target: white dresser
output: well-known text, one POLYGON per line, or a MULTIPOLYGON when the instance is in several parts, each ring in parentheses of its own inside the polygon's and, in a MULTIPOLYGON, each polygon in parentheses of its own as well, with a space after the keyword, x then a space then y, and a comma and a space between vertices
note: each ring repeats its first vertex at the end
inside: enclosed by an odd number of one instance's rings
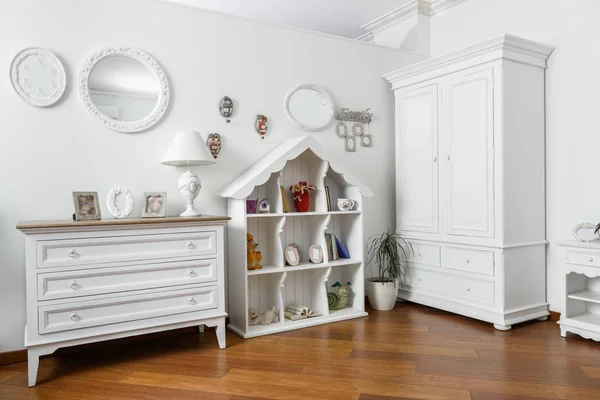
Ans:
POLYGON ((402 298, 490 322, 499 330, 509 330, 512 324, 548 316, 545 288, 545 69, 552 47, 509 35, 440 58, 428 60, 384 75, 392 85, 396 101, 396 183, 397 231, 409 237, 414 247, 414 256, 410 261, 410 276, 400 294, 402 298))
POLYGON ((600 341, 600 243, 592 242, 570 241, 558 244, 564 248, 565 296, 565 304, 559 323, 561 327, 561 336, 566 337, 568 331, 586 338, 600 341))
POLYGON ((17 227, 26 235, 26 268, 27 324, 25 330, 25 345, 28 350, 29 386, 35 386, 39 356, 52 353, 58 348, 197 325, 202 332, 204 325, 215 327, 220 348, 225 347, 224 238, 224 225, 229 217, 203 217, 185 218, 175 217, 156 219, 131 219, 88 221, 48 221, 20 222, 17 227))

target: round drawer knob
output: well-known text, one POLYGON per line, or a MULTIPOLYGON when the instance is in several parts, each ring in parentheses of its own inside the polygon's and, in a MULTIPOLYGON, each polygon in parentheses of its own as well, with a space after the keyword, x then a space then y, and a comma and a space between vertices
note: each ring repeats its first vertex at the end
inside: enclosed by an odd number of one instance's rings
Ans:
POLYGON ((197 274, 192 270, 190 270, 188 274, 189 276, 189 277, 193 278, 196 277, 197 274))
POLYGON ((471 290, 471 288, 467 288, 466 291, 470 292, 471 290))
POLYGON ((196 305, 197 303, 195 299, 194 298, 190 298, 188 301, 188 303, 192 306, 196 305))
POLYGON ((188 241, 187 248, 190 250, 192 250, 196 248, 197 247, 193 244, 194 243, 190 241, 189 243, 188 241))
POLYGON ((73 290, 79 290, 80 288, 80 286, 74 281, 68 286, 73 290))
POLYGON ((77 258, 79 256, 77 252, 73 249, 71 249, 68 254, 69 256, 69 257, 73 258, 77 258))
POLYGON ((594 261, 593 257, 590 257, 589 260, 589 262, 593 262, 594 261))
POLYGON ((70 319, 76 322, 78 322, 82 319, 81 318, 77 313, 73 312, 70 317, 70 319))
POLYGON ((466 261, 465 261, 467 264, 470 263, 470 259, 466 259, 466 261))

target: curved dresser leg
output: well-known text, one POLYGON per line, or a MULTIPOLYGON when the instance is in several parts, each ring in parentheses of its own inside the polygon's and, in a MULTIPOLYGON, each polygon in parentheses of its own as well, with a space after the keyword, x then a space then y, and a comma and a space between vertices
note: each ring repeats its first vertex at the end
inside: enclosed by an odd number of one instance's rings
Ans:
POLYGON ((222 349, 226 348, 226 334, 225 319, 221 319, 217 325, 216 326, 216 333, 219 346, 222 349))
POLYGON ((544 316, 537 318, 537 321, 547 321, 549 317, 547 316, 544 316))
POLYGON ((512 326, 510 325, 505 325, 507 326, 496 324, 494 324, 494 328, 497 330, 502 331, 507 331, 511 330, 512 326))

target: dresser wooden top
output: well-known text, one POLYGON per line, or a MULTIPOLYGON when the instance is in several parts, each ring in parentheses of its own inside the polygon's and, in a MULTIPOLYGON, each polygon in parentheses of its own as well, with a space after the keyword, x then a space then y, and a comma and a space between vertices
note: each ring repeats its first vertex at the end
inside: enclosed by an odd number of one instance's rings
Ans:
POLYGON ((23 221, 18 222, 16 228, 21 230, 34 229, 57 228, 91 227, 112 226, 137 225, 181 223, 204 222, 225 222, 231 219, 227 216, 210 216, 191 217, 175 217, 153 218, 135 218, 113 219, 90 220, 80 221, 67 220, 23 221))

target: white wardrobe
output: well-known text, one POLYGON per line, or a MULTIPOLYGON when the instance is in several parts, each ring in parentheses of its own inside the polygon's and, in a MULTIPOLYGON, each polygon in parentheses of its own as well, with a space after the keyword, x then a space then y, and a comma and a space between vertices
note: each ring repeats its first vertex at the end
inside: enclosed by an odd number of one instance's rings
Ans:
POLYGON ((409 276, 398 294, 401 298, 493 323, 498 330, 509 330, 512 324, 538 318, 547 318, 545 267, 546 251, 545 226, 545 69, 552 47, 509 35, 440 58, 428 60, 384 75, 392 85, 396 101, 396 188, 397 231, 406 235, 413 246, 409 276))

